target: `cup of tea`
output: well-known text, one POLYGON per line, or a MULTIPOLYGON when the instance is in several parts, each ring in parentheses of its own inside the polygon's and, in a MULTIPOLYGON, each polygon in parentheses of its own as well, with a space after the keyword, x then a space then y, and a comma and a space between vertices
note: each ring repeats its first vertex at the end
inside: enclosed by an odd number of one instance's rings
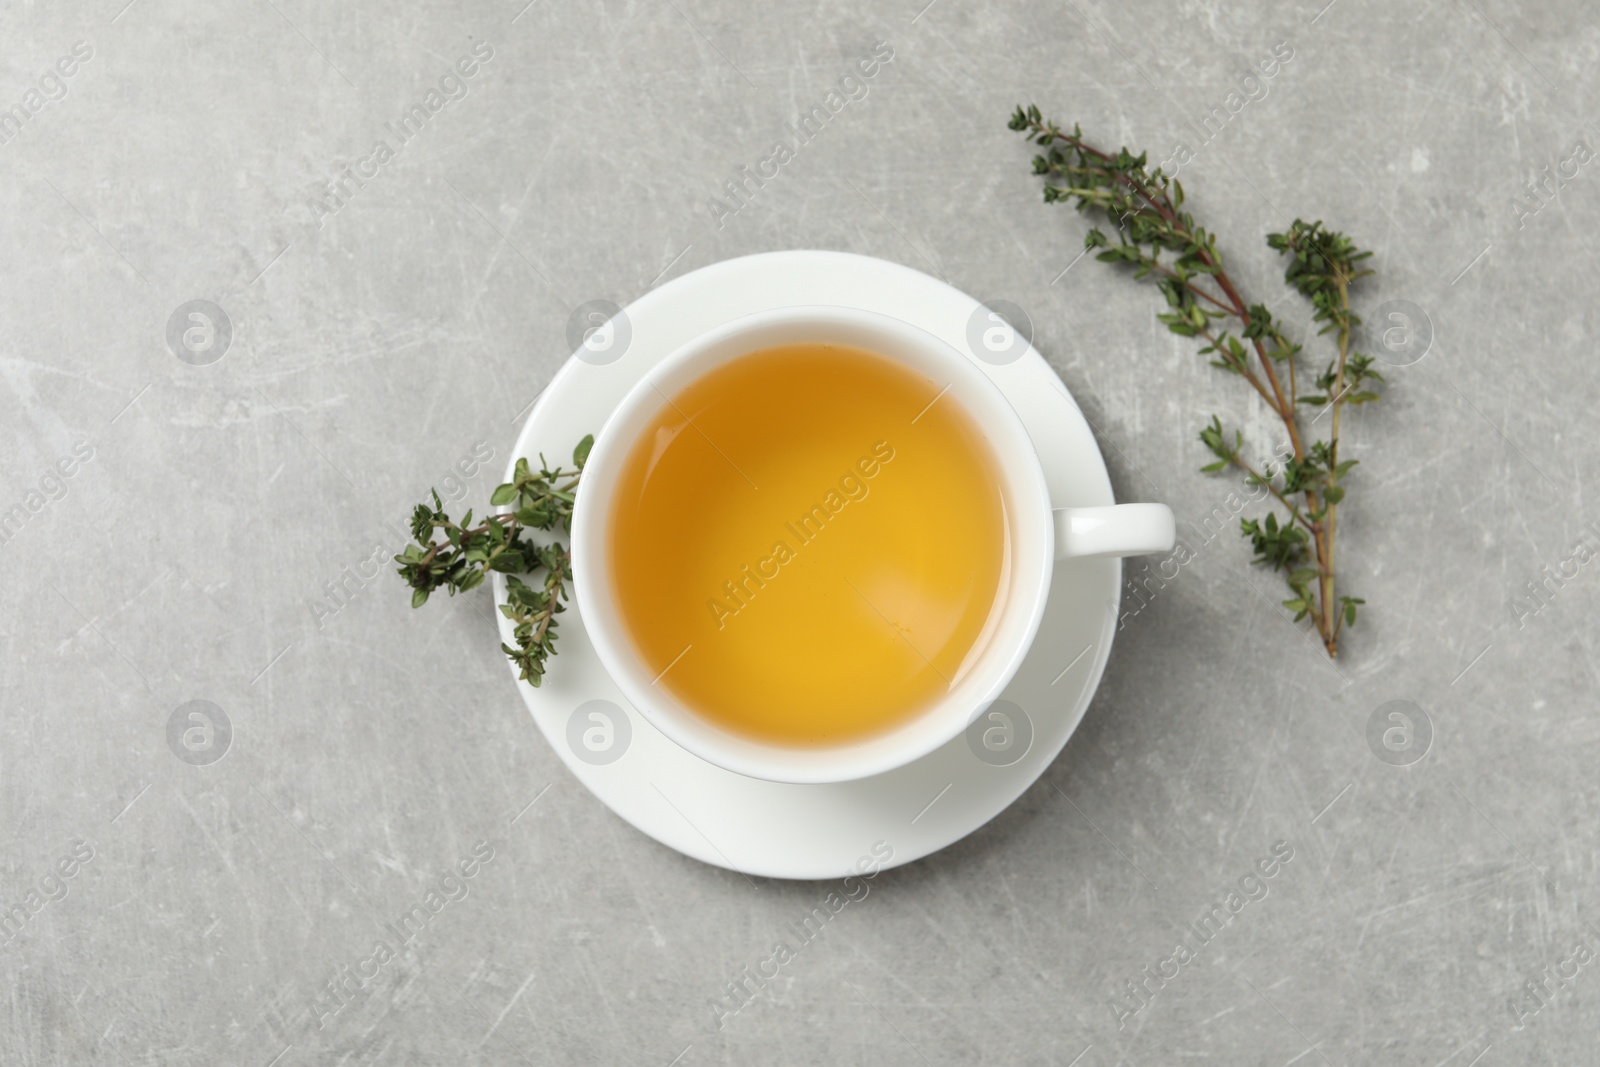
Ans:
POLYGON ((1058 561, 1165 551, 1174 545, 1174 515, 1162 504, 1053 508, 1034 446, 1016 412, 974 359, 912 324, 875 312, 832 305, 773 309, 727 322, 676 349, 633 387, 600 430, 586 464, 572 525, 574 590, 584 624, 602 662, 634 708, 674 742, 711 763, 754 778, 793 783, 838 782, 877 775, 916 760, 957 737, 1006 687, 1035 637, 1058 561))

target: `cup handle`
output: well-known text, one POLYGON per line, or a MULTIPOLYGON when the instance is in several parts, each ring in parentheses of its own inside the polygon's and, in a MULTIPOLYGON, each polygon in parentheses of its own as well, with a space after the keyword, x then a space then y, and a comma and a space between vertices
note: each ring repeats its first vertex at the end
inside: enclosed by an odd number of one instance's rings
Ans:
POLYGON ((1170 551, 1175 545, 1175 518, 1169 506, 1157 503, 1136 503, 1109 506, 1053 509, 1056 539, 1055 556, 1057 560, 1081 557, 1120 557, 1170 551))

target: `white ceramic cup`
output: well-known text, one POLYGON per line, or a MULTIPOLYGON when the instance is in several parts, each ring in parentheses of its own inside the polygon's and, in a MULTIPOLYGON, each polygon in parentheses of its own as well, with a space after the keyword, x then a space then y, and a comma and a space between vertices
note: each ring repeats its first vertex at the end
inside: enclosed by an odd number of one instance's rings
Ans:
MULTIPOLYGON (((843 306, 779 308, 733 320, 684 344, 647 373, 626 396, 599 432, 585 467, 572 525, 574 589, 585 628, 606 669, 635 709, 674 742, 711 763, 754 778, 793 783, 837 782, 874 776, 912 762, 956 738, 1001 693, 1021 663, 1040 625, 1055 561, 1086 556, 1122 556, 1171 550, 1175 535, 1174 514, 1163 504, 1053 509, 1037 454, 1019 416, 974 359, 918 327, 884 315, 843 306), (733 734, 699 715, 657 681, 669 664, 643 662, 626 630, 609 564, 609 536, 617 477, 639 435, 673 396, 713 368, 758 350, 793 343, 832 343, 870 350, 907 366, 948 391, 938 401, 959 403, 987 437, 997 461, 1009 522, 1009 565, 1003 570, 997 604, 976 659, 941 701, 896 729, 867 739, 831 747, 787 747, 733 734)), ((1101 605, 1085 603, 1082 611, 1100 611, 1101 605)))

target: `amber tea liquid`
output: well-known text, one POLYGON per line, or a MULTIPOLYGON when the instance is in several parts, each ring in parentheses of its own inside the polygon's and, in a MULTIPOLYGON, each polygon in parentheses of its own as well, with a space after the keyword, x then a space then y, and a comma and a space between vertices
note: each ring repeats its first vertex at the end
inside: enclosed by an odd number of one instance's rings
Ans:
POLYGON ((803 344, 760 350, 715 368, 676 394, 641 434, 624 463, 617 485, 608 548, 620 615, 639 656, 662 685, 702 717, 750 739, 788 746, 836 745, 867 738, 898 726, 940 700, 975 662, 1003 605, 997 602, 1010 559, 1006 509, 992 448, 971 417, 939 382, 876 353, 837 345, 803 344))

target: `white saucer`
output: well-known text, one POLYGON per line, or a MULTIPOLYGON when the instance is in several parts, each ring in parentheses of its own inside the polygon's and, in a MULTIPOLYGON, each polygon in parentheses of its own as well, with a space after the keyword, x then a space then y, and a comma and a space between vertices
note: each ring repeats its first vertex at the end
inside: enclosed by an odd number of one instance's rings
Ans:
MULTIPOLYGON (((871 779, 824 785, 781 784, 747 778, 712 765, 676 746, 631 708, 600 664, 573 600, 560 618, 557 652, 541 689, 515 682, 538 726, 574 775, 619 816, 663 844, 707 863, 758 876, 822 880, 851 874, 879 841, 894 851, 884 868, 915 860, 963 838, 1006 808, 1044 771, 1076 728, 1097 686, 1110 651, 1119 601, 1120 560, 1093 558, 1057 563, 1047 609, 1031 651, 994 710, 1017 718, 1007 750, 1005 720, 985 717, 963 736, 913 764, 871 779)), ((575 442, 598 429, 636 381, 653 365, 690 338, 735 317, 788 305, 840 305, 877 311, 918 325, 964 352, 979 301, 921 272, 873 258, 824 250, 753 255, 708 266, 652 290, 624 310, 631 336, 621 357, 603 365, 571 358, 540 396, 512 454, 568 463, 575 442)), ((1031 346, 1019 359, 999 366, 976 361, 1016 408, 1036 446, 1055 507, 1114 504, 1107 471, 1089 428, 1060 379, 1031 346)), ((497 613, 503 640, 511 643, 511 624, 497 613)), ((505 599, 504 581, 495 576, 495 600, 505 599)))

